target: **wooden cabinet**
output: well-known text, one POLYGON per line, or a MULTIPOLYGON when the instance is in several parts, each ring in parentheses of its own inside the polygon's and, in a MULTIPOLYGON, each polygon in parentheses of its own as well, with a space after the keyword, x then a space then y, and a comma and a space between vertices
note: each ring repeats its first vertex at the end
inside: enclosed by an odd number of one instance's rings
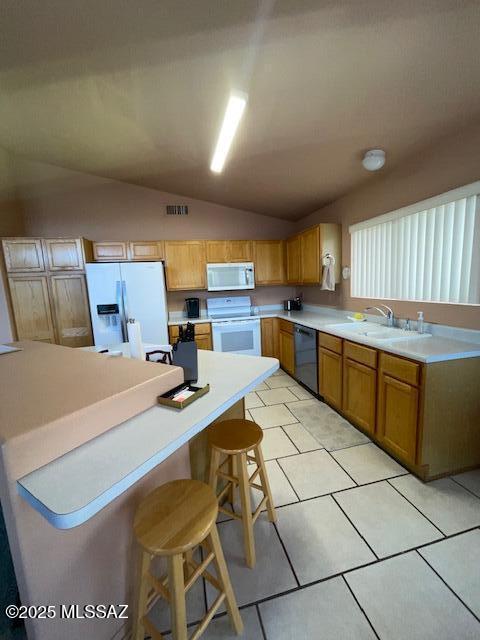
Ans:
POLYGON ((319 283, 321 279, 320 254, 320 234, 319 225, 307 230, 300 234, 301 269, 301 282, 304 284, 314 284, 319 283))
POLYGON ((262 356, 278 358, 279 349, 278 340, 279 342, 278 327, 278 322, 277 318, 261 318, 261 334, 262 356))
POLYGON ((285 283, 285 242, 282 240, 260 240, 254 242, 253 258, 255 267, 255 281, 257 285, 276 285, 285 283))
POLYGON ((83 271, 85 267, 85 262, 84 245, 82 239, 74 239, 59 238, 55 239, 44 239, 45 258, 48 271, 83 271))
POLYGON ((294 237, 288 238, 286 242, 286 279, 289 284, 297 284, 301 282, 301 243, 299 235, 294 237))
POLYGON ((204 241, 166 241, 165 246, 166 270, 167 290, 185 290, 206 289, 206 249, 204 241))
POLYGON ((76 347, 92 345, 92 334, 85 276, 81 274, 63 274, 61 275, 53 275, 50 280, 57 339, 57 343, 65 346, 76 347))
POLYGON ((130 241, 128 244, 128 250, 127 254, 129 259, 133 261, 159 261, 164 259, 164 241, 130 241))
POLYGON ((54 328, 51 310, 47 279, 45 275, 33 275, 27 276, 13 276, 8 278, 11 299, 18 340, 40 340, 50 342, 55 342, 54 328))
POLYGON ((252 261, 252 241, 248 240, 216 240, 214 241, 206 240, 206 262, 211 263, 240 262, 247 262, 252 261))
POLYGON ((119 241, 115 241, 109 242, 106 241, 102 242, 93 242, 93 257, 95 261, 100 261, 115 262, 128 260, 128 251, 127 242, 119 241))
POLYGON ((5 238, 2 242, 5 264, 7 273, 18 273, 43 272, 45 268, 42 249, 42 241, 38 238, 5 238))
MULTIPOLYGON (((195 323, 195 339, 198 349, 212 350, 213 348, 212 344, 211 325, 210 323, 195 323)), ((179 325, 169 325, 169 335, 170 343, 174 344, 179 335, 179 325)))
POLYGON ((378 395, 378 407, 377 438, 382 445, 403 460, 415 464, 416 460, 417 444, 419 393, 416 387, 397 380, 380 370, 379 376, 378 395))
POLYGON ((294 345, 293 324, 290 322, 283 320, 279 320, 279 358, 281 366, 284 370, 293 375, 294 375, 295 365, 294 345))
MULTIPOLYGON (((323 396, 324 400, 333 407, 340 410, 342 406, 343 376, 343 364, 341 352, 341 339, 340 342, 340 350, 338 353, 322 346, 319 347, 318 354, 318 366, 319 394, 323 396)), ((320 334, 319 341, 321 346, 321 336, 327 334, 320 334)))
POLYGON ((373 434, 375 430, 376 406, 376 392, 377 374, 376 370, 350 359, 344 356, 343 367, 343 395, 342 399, 343 413, 354 423, 370 434, 373 434))

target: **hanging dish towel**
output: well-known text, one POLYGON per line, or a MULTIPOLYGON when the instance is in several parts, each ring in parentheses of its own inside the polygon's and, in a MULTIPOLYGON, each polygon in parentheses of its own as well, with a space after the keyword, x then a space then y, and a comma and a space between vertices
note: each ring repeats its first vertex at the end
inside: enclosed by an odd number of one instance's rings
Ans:
POLYGON ((321 290, 335 291, 335 276, 334 272, 335 258, 329 254, 324 257, 322 262, 323 266, 323 270, 321 290))

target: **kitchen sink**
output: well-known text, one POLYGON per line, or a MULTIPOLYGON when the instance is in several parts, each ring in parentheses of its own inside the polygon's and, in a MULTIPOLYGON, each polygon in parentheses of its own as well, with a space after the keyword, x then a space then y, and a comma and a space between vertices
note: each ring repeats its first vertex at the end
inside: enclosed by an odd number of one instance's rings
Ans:
POLYGON ((355 323, 351 322, 349 323, 343 323, 328 325, 326 329, 330 328, 354 336, 361 336, 380 341, 394 341, 418 339, 431 337, 431 334, 426 333, 420 334, 415 331, 408 331, 394 327, 388 327, 369 322, 361 322, 355 323))

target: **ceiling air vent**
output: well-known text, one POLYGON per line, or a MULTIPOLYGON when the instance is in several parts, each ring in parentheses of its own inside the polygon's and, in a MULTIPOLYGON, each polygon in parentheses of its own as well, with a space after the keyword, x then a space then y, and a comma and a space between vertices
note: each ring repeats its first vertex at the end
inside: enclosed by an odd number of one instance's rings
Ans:
POLYGON ((188 205, 166 205, 166 209, 167 215, 188 215, 188 205))

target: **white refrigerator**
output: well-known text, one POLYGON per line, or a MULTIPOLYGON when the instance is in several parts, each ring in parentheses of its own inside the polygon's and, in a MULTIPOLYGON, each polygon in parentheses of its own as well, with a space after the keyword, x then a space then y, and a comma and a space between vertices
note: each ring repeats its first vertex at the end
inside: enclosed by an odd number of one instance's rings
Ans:
POLYGON ((109 346, 128 341, 126 324, 129 319, 134 319, 141 324, 142 341, 153 344, 164 345, 169 343, 168 337, 166 293, 163 264, 159 262, 134 262, 130 263, 90 263, 86 265, 86 273, 91 316, 95 345, 109 346))

